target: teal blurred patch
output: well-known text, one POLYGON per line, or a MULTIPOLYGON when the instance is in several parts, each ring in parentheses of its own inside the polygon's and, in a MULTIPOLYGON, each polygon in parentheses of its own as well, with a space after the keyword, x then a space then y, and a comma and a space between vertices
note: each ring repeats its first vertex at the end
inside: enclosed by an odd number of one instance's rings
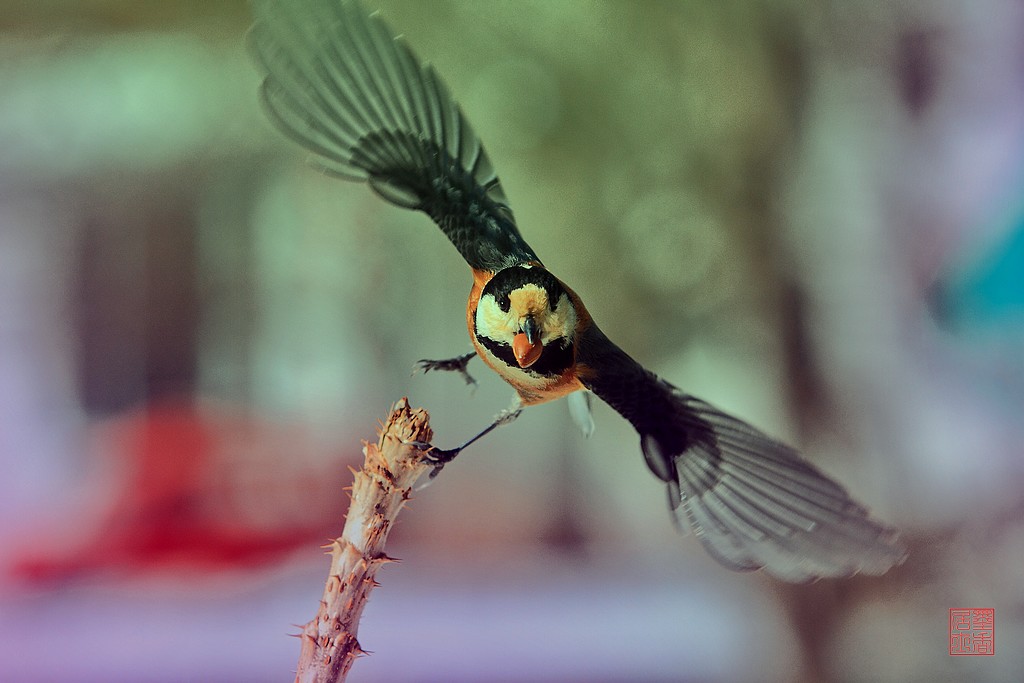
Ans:
POLYGON ((1004 328, 1024 331, 1024 205, 1020 205, 1013 217, 1013 227, 1000 241, 982 252, 981 257, 968 264, 957 264, 964 268, 941 284, 936 301, 936 315, 945 325, 959 330, 1004 328))

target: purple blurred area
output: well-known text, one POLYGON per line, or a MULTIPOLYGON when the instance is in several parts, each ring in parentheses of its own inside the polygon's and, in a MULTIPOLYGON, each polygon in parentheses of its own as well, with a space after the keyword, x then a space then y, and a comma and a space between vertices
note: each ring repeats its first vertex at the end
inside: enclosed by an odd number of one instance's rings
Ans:
MULTIPOLYGON (((1012 681, 1024 668, 1024 330, 1024 6, 1008 0, 867 3, 740 0, 704 3, 609 0, 485 3, 468 0, 368 0, 444 76, 488 147, 525 237, 550 268, 580 293, 608 336, 666 379, 794 443, 880 517, 904 529, 911 559, 885 576, 792 586, 719 568, 693 537, 678 537, 629 426, 604 405, 596 406, 593 438, 580 437, 563 402, 534 408, 461 456, 402 514, 388 549, 404 561, 383 570, 358 636, 371 655, 356 662, 349 681, 695 681, 1012 681), (946 613, 958 607, 995 607, 995 657, 949 657, 946 613)), ((291 678, 299 650, 296 626, 314 615, 328 564, 318 546, 341 530, 352 468, 392 402, 403 396, 430 411, 438 446, 459 444, 507 404, 511 391, 474 360, 475 393, 456 376, 410 374, 416 360, 465 354, 469 270, 428 218, 388 206, 364 187, 322 177, 268 124, 257 105, 258 78, 244 47, 249 11, 243 2, 0 2, 0 681, 277 681, 291 678)))

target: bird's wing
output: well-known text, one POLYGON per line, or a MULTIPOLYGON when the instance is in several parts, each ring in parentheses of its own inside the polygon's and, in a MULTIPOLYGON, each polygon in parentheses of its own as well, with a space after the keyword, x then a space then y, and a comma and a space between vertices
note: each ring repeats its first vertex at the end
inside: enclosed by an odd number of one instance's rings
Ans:
POLYGON ((882 574, 907 556, 895 530, 871 518, 868 510, 853 500, 845 489, 802 458, 794 449, 774 440, 752 426, 684 393, 643 368, 593 326, 578 339, 577 358, 582 382, 634 425, 641 437, 641 446, 649 468, 668 485, 669 501, 678 521, 691 527, 709 553, 721 563, 734 570, 763 569, 780 579, 797 582, 826 577, 846 577, 857 573, 882 574))
POLYGON ((432 66, 422 65, 404 40, 394 34, 378 15, 368 15, 356 0, 254 0, 255 23, 250 34, 250 45, 266 76, 262 86, 262 100, 271 119, 286 134, 314 154, 313 161, 325 171, 348 179, 365 180, 384 199, 403 207, 421 210, 432 216, 473 269, 494 272, 510 265, 539 260, 520 235, 498 178, 476 134, 432 66))

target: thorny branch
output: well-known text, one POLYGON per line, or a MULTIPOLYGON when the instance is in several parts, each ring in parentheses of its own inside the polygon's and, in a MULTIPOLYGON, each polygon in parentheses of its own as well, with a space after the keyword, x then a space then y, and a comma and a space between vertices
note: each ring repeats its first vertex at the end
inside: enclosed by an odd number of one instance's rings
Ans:
POLYGON ((328 545, 332 560, 322 599, 316 616, 305 625, 300 636, 302 642, 295 683, 339 683, 344 681, 355 659, 363 652, 357 639, 359 621, 370 592, 376 584, 375 575, 380 566, 393 560, 384 553, 384 546, 395 519, 409 497, 416 480, 433 466, 416 444, 430 443, 432 436, 428 413, 422 409, 411 409, 405 397, 395 404, 381 430, 378 443, 364 445, 365 460, 362 469, 354 474, 350 505, 342 534, 328 545))

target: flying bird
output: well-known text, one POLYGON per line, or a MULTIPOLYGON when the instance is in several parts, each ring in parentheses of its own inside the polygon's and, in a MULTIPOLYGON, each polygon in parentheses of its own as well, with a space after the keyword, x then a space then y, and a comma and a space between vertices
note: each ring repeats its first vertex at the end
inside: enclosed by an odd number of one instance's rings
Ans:
MULTIPOLYGON (((679 523, 692 528, 708 553, 732 570, 763 570, 786 581, 883 573, 907 556, 896 530, 876 520, 838 484, 801 457, 794 449, 657 377, 607 338, 592 318, 579 295, 549 270, 521 235, 499 179, 481 143, 435 69, 423 63, 377 14, 368 14, 356 0, 254 0, 256 22, 250 34, 251 47, 265 75, 260 94, 267 114, 282 132, 312 153, 312 163, 330 175, 365 182, 389 203, 428 214, 471 267, 473 280, 465 318, 476 355, 516 390, 516 402, 483 431, 457 449, 431 452, 439 467, 492 428, 511 421, 525 408, 585 390, 597 395, 633 425, 640 437, 640 449, 652 473, 666 485, 670 505, 679 523)), ((423 367, 464 371, 472 354, 447 361, 426 361, 423 367)))

